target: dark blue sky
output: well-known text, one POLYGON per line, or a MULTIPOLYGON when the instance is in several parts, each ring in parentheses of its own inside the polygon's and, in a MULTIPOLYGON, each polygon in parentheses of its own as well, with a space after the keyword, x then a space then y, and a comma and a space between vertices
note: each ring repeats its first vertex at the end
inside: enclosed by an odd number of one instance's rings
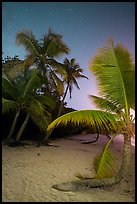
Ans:
POLYGON ((89 80, 83 79, 79 80, 80 90, 73 88, 72 98, 70 101, 68 96, 67 99, 68 106, 77 109, 90 109, 95 107, 88 98, 89 94, 97 95, 97 88, 95 79, 92 74, 88 69, 89 60, 96 54, 96 50, 104 45, 109 37, 113 37, 116 43, 123 43, 130 51, 135 56, 135 2, 27 2, 2 2, 2 51, 4 52, 4 56, 8 56, 12 57, 17 54, 22 59, 24 59, 26 53, 23 47, 17 47, 15 44, 15 39, 16 33, 25 29, 32 30, 38 40, 43 34, 48 32, 49 26, 54 31, 61 34, 63 36, 63 40, 71 50, 69 55, 65 55, 58 60, 62 62, 65 57, 69 59, 74 57, 84 71, 84 74, 89 77, 89 80))

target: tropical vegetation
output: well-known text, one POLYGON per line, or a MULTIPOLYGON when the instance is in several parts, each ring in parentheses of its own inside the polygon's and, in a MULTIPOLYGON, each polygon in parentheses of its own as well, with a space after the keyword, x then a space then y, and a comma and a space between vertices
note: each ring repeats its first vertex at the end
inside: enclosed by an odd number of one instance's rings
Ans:
POLYGON ((36 38, 32 31, 25 30, 17 33, 16 36, 16 44, 24 47, 26 51, 26 56, 24 60, 22 60, 16 55, 12 58, 7 56, 7 57, 3 59, 2 66, 2 89, 3 99, 2 103, 3 107, 3 113, 9 114, 10 110, 12 114, 16 112, 11 129, 7 138, 7 141, 12 137, 17 121, 20 120, 20 111, 25 113, 26 113, 26 119, 25 119, 21 129, 18 131, 17 135, 16 140, 19 140, 27 124, 30 119, 34 121, 37 126, 42 126, 45 130, 47 126, 47 119, 49 123, 59 115, 72 110, 65 107, 67 103, 65 102, 65 98, 68 89, 64 92, 66 84, 69 88, 70 93, 71 95, 73 83, 79 88, 77 79, 81 77, 88 78, 81 74, 83 70, 80 67, 74 58, 69 61, 66 57, 64 63, 58 62, 57 59, 64 54, 68 54, 69 50, 68 46, 64 43, 60 34, 57 34, 50 29, 49 28, 48 34, 45 34, 42 39, 38 40, 36 38), (35 117, 37 113, 41 111, 41 118, 39 121, 39 117, 35 117), (41 109, 36 113, 35 113, 38 108, 41 109), (51 100, 51 104, 47 102, 51 100), (44 105, 44 109, 42 108, 44 105))
POLYGON ((2 110, 3 114, 8 113, 11 111, 14 111, 15 115, 11 128, 5 142, 9 142, 12 137, 18 122, 18 121, 21 111, 22 111, 26 114, 24 121, 19 129, 15 139, 18 141, 20 138, 30 118, 40 129, 43 132, 45 132, 47 126, 51 120, 51 112, 55 107, 55 101, 53 97, 54 96, 45 96, 37 94, 37 89, 41 86, 41 82, 39 74, 37 70, 34 70, 26 72, 25 73, 21 75, 12 82, 7 78, 3 76, 2 79, 2 110))
POLYGON ((92 58, 90 63, 89 68, 96 77, 97 79, 99 90, 99 94, 103 97, 94 96, 90 96, 101 110, 82 110, 76 111, 63 115, 55 120, 48 126, 47 131, 47 139, 50 135, 50 131, 61 124, 65 125, 69 123, 80 124, 86 123, 90 125, 96 129, 96 132, 107 131, 111 134, 115 133, 113 137, 119 134, 122 134, 124 138, 123 159, 120 167, 118 168, 112 157, 110 153, 109 146, 112 140, 110 140, 104 149, 103 153, 96 158, 95 163, 96 176, 92 179, 80 180, 58 184, 52 187, 62 191, 72 190, 76 190, 88 188, 93 187, 99 187, 110 186, 118 183, 127 175, 130 170, 131 150, 131 138, 134 134, 133 133, 133 125, 134 127, 133 119, 131 115, 131 109, 135 110, 135 83, 135 74, 134 63, 131 55, 129 51, 122 44, 118 44, 114 45, 113 39, 110 39, 107 44, 107 45, 99 49, 97 54, 92 58))
POLYGON ((62 97, 61 103, 57 117, 59 117, 61 114, 62 109, 64 101, 68 91, 69 89, 70 97, 71 99, 72 95, 73 85, 75 85, 79 90, 80 88, 78 84, 77 79, 82 78, 84 78, 89 79, 86 76, 81 74, 83 71, 80 67, 81 66, 77 63, 76 62, 75 58, 73 58, 70 60, 69 61, 66 57, 64 61, 64 62, 61 66, 63 69, 63 73, 62 75, 63 81, 66 85, 66 88, 62 97))

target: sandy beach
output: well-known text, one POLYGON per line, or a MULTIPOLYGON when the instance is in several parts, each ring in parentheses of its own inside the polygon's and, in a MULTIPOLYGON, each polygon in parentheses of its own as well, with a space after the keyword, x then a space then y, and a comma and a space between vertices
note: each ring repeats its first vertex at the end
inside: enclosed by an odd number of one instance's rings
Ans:
MULTIPOLYGON (((135 151, 134 140, 132 143, 132 155, 130 172, 128 181, 124 180, 120 183, 111 187, 105 189, 101 189, 97 188, 85 190, 74 192, 69 191, 69 192, 58 191, 58 190, 52 188, 52 185, 73 180, 77 180, 76 174, 80 173, 80 174, 92 177, 95 175, 93 164, 94 159, 96 155, 103 147, 109 139, 105 136, 101 134, 98 141, 94 143, 88 144, 81 144, 81 140, 89 140, 93 139, 97 136, 93 134, 91 135, 77 135, 66 138, 52 139, 51 144, 56 146, 40 146, 38 147, 30 145, 26 145, 25 147, 14 147, 2 146, 2 202, 135 202, 135 151)), ((123 147, 123 139, 122 134, 116 137, 111 145, 111 149, 113 153, 117 156, 119 164, 121 162, 122 156, 121 152, 123 147)))

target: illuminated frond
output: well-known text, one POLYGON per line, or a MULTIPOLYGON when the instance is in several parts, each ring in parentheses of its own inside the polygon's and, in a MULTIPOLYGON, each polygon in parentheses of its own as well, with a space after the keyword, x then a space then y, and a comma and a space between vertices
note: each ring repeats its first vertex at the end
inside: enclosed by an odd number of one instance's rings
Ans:
POLYGON ((47 134, 53 129, 59 125, 66 125, 69 123, 73 123, 77 125, 81 124, 85 124, 94 127, 97 132, 105 130, 112 131, 116 131, 121 128, 121 127, 118 122, 118 120, 120 120, 119 116, 114 114, 109 113, 104 111, 96 110, 81 110, 77 111, 74 111, 61 116, 55 120, 48 126, 47 130, 47 134))
POLYGON ((103 151, 96 156, 94 160, 94 164, 96 173, 95 177, 98 178, 104 178, 111 177, 115 175, 115 173, 117 173, 119 169, 119 165, 118 165, 116 157, 112 154, 109 147, 113 139, 113 136, 105 146, 103 150, 103 151))

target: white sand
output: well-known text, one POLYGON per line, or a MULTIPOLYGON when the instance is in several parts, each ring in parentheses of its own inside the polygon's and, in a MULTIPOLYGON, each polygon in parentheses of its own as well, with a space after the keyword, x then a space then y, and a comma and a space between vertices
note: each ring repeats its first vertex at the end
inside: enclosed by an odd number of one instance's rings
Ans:
MULTIPOLYGON (((52 140, 51 144, 58 145, 59 147, 44 146, 36 147, 32 146, 20 147, 11 147, 3 146, 2 149, 2 202, 62 202, 79 202, 77 201, 86 202, 134 202, 135 176, 135 148, 133 145, 132 148, 131 171, 129 176, 130 182, 122 181, 121 183, 106 189, 98 189, 98 188, 81 191, 73 192, 65 192, 54 189, 51 186, 55 184, 78 179, 74 176, 79 172, 83 175, 87 175, 93 177, 95 174, 93 166, 94 157, 108 140, 106 136, 101 135, 98 141, 92 144, 81 144, 80 139, 94 139, 95 135, 80 135, 72 137, 76 140, 60 139, 52 140)), ((123 145, 123 140, 120 134, 114 141, 111 145, 111 149, 115 152, 118 158, 120 164, 122 156, 121 154, 123 145)))

